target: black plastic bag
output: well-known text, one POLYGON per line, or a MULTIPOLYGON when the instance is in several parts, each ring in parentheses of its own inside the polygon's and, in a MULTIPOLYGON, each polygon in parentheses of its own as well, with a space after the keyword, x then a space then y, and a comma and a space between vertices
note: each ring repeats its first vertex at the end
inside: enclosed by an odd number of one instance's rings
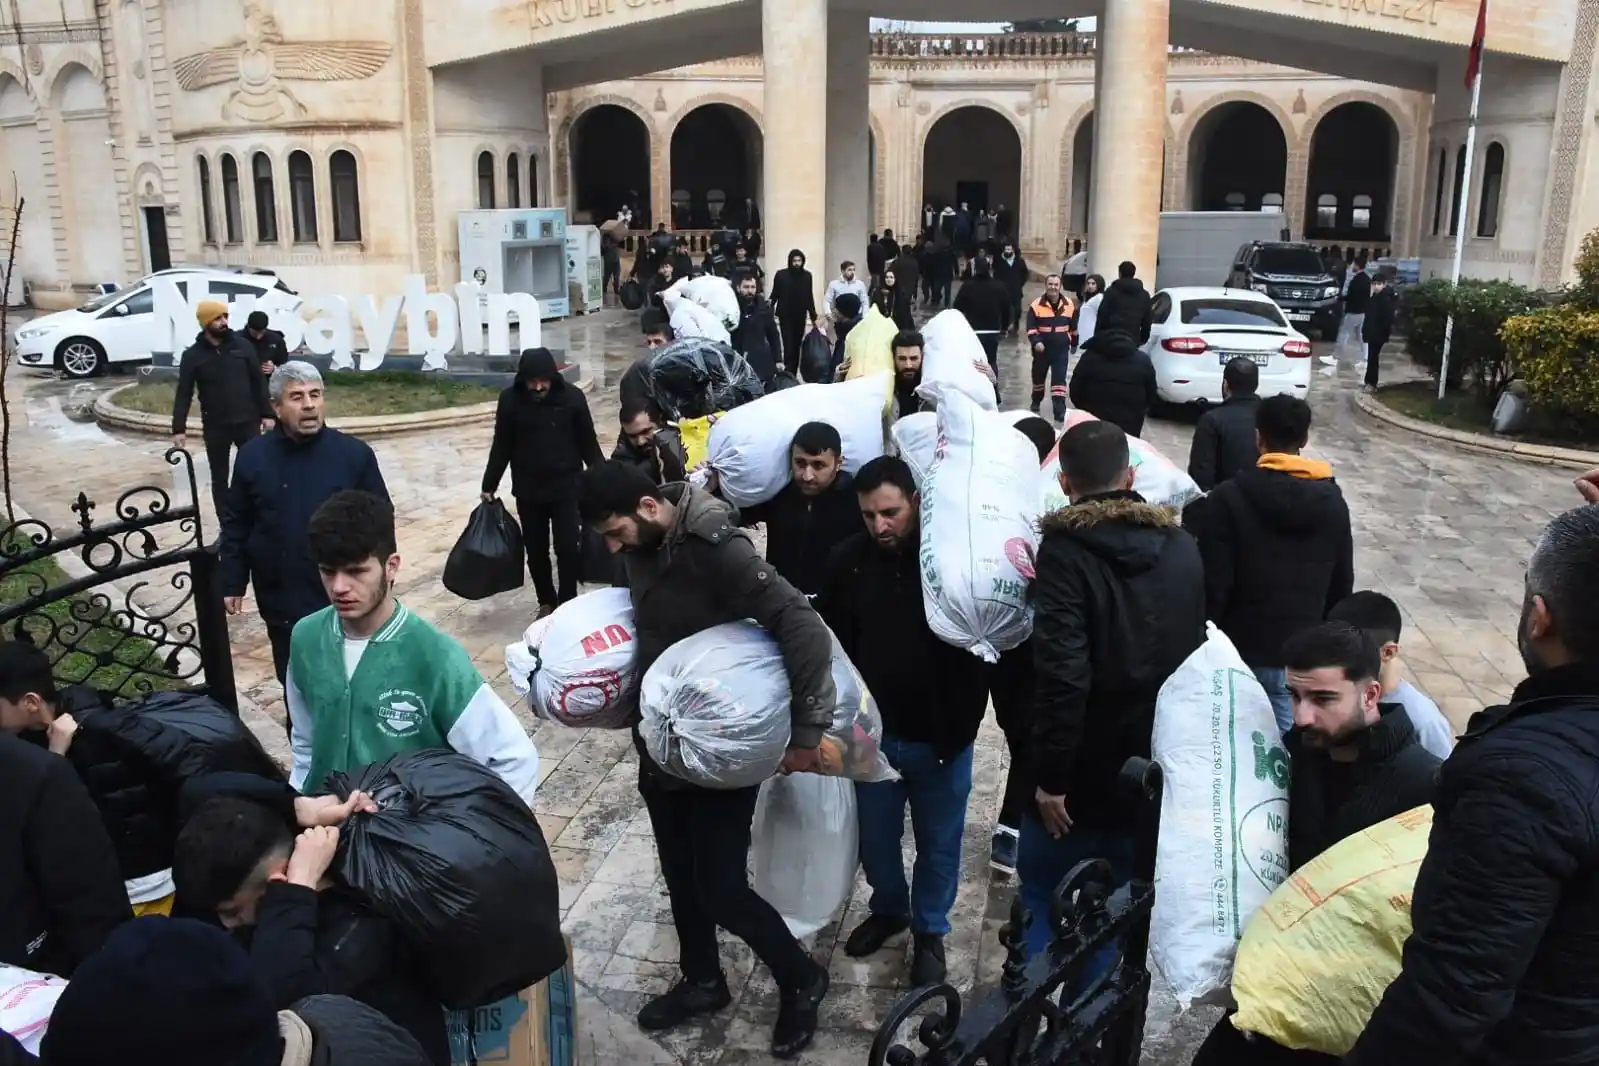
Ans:
POLYGON ((830 380, 830 373, 832 357, 832 345, 828 337, 819 330, 812 330, 804 338, 801 344, 799 363, 799 375, 806 383, 824 383, 830 380))
POLYGON ((522 586, 524 559, 522 532, 515 519, 500 500, 494 499, 480 504, 470 515, 466 528, 449 554, 443 572, 443 584, 450 591, 468 600, 479 600, 522 586))
POLYGON ((102 707, 76 710, 73 716, 81 728, 106 734, 144 757, 170 784, 180 784, 183 780, 208 774, 232 772, 248 773, 282 783, 284 774, 238 715, 213 699, 192 692, 168 691, 102 707))
POLYGON ((796 387, 801 383, 793 374, 786 370, 775 371, 771 382, 767 387, 766 392, 772 393, 796 387))
POLYGON ((656 351, 649 359, 645 373, 651 397, 669 419, 704 417, 715 412, 730 410, 762 395, 763 391, 759 378, 744 357, 725 344, 703 338, 690 337, 678 340, 656 351))
POLYGON ((620 301, 623 307, 630 311, 636 311, 642 308, 645 300, 643 287, 637 280, 629 279, 621 285, 619 292, 620 301))
POLYGON ((509 996, 549 976, 564 965, 568 953, 560 928, 559 881, 538 821, 526 802, 492 771, 469 757, 442 748, 407 753, 346 773, 330 773, 326 786, 343 799, 356 789, 370 794, 380 810, 351 816, 343 828, 333 872, 375 912, 392 923, 416 951, 433 993, 446 1008, 471 1008, 509 996))

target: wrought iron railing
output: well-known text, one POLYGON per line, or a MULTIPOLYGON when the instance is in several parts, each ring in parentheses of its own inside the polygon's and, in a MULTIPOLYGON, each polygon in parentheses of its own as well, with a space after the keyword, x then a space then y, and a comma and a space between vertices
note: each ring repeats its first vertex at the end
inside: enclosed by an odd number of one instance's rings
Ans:
POLYGON ((177 500, 168 488, 142 484, 119 494, 107 520, 96 522, 97 502, 81 491, 71 505, 78 529, 63 532, 36 518, 22 518, 0 533, 0 585, 7 591, 0 605, 0 639, 26 640, 47 652, 58 684, 86 684, 118 695, 137 696, 168 688, 203 692, 233 710, 238 710, 227 623, 219 585, 217 555, 204 544, 192 456, 176 447, 165 452, 165 461, 177 471, 188 501, 177 500))
POLYGON ((959 992, 948 984, 915 989, 899 1001, 879 1029, 868 1059, 870 1066, 1070 1066, 1137 1066, 1150 990, 1147 956, 1162 779, 1159 764, 1135 757, 1124 766, 1119 784, 1133 793, 1137 844, 1131 881, 1117 886, 1110 864, 1098 858, 1078 864, 1054 890, 1050 919, 1053 937, 1049 948, 1028 960, 1022 946, 1027 915, 1018 897, 1000 937, 1007 952, 999 988, 966 1007, 959 992), (924 1049, 918 1052, 901 1041, 901 1031, 919 1019, 913 1037, 924 1049), (1088 972, 1102 967, 1103 952, 1115 949, 1115 963, 1098 978, 1088 972))

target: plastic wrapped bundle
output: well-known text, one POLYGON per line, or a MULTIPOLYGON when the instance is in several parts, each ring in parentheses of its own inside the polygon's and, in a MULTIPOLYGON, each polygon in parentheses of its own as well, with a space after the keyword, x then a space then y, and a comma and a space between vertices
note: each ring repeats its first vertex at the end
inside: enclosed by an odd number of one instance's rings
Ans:
POLYGON ((645 380, 650 396, 668 417, 674 420, 703 417, 739 406, 762 395, 761 381, 744 358, 727 345, 696 337, 680 339, 658 350, 645 365, 645 380))
POLYGON ((820 747, 821 773, 867 783, 895 780, 898 776, 881 752, 883 725, 880 711, 857 670, 834 638, 830 668, 838 703, 831 723, 823 737, 820 747))
POLYGON ((567 726, 583 728, 621 728, 631 723, 637 705, 637 644, 630 593, 625 589, 605 588, 579 596, 529 627, 522 641, 507 647, 507 667, 512 685, 529 700, 535 715, 567 726))
POLYGON ((696 338, 726 344, 731 342, 731 333, 713 312, 697 304, 671 289, 663 292, 663 300, 669 312, 671 326, 677 338, 696 338))
POLYGON ((729 332, 737 328, 741 318, 741 313, 737 297, 732 285, 726 278, 710 275, 704 275, 680 281, 672 287, 693 303, 712 313, 729 332))
POLYGON ((851 781, 809 774, 793 774, 768 780, 762 787, 753 818, 751 858, 754 890, 780 913, 794 937, 811 937, 830 921, 848 897, 858 864, 858 832, 855 789, 851 781))

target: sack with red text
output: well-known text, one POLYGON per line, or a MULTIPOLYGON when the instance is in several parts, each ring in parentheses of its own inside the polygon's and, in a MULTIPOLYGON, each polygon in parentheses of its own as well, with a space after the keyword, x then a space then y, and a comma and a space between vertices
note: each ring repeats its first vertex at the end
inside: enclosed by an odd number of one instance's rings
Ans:
POLYGON ((566 726, 586 728, 622 728, 629 725, 638 707, 637 640, 629 591, 625 589, 607 587, 575 598, 529 628, 522 641, 506 648, 508 674, 515 689, 527 698, 535 715, 566 726))
POLYGON ((38 1054, 56 1002, 67 987, 68 981, 53 974, 41 973, 0 963, 0 1031, 9 1034, 31 1055, 38 1054))

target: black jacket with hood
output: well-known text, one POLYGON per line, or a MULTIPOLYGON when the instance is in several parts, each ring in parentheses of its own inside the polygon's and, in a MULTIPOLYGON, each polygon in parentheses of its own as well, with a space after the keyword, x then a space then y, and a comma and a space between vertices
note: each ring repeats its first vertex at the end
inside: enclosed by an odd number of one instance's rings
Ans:
POLYGON ((1136 339, 1139 346, 1147 342, 1151 333, 1151 297, 1140 280, 1119 278, 1108 286, 1098 311, 1096 334, 1111 331, 1120 331, 1136 339))
POLYGON ((1373 291, 1368 299, 1367 308, 1362 326, 1362 340, 1369 344, 1384 345, 1390 340, 1397 313, 1399 297, 1392 285, 1388 285, 1379 291, 1373 291))
POLYGON ((515 382, 500 394, 493 435, 481 491, 495 493, 508 464, 511 471, 513 497, 538 503, 576 497, 579 478, 586 466, 595 466, 603 460, 585 395, 563 379, 548 348, 536 348, 523 351, 515 382), (541 399, 527 383, 540 378, 551 381, 550 390, 541 399))
POLYGON ((803 593, 814 596, 821 591, 827 561, 839 544, 862 531, 863 523, 851 475, 841 472, 829 488, 817 496, 806 496, 793 480, 773 500, 741 510, 740 524, 744 526, 765 523, 767 536, 766 558, 782 576, 803 593))
POLYGON ((1121 491, 1091 496, 1044 516, 1032 592, 1035 686, 1032 757, 1033 779, 1046 793, 1065 796, 1065 806, 1075 826, 1100 829, 1126 828, 1127 809, 1115 781, 1128 757, 1149 757, 1156 695, 1167 678, 1206 639, 1203 573, 1198 548, 1167 509, 1148 504, 1137 493, 1121 491))
POLYGON ((732 336, 734 349, 743 355, 764 385, 769 385, 783 356, 783 346, 773 306, 758 294, 752 298, 739 297, 741 319, 732 336))
POLYGON ((806 258, 801 250, 792 248, 784 264, 791 263, 796 257, 800 259, 801 267, 786 266, 773 275, 771 298, 774 311, 779 320, 787 324, 817 320, 813 277, 804 266, 806 258))
POLYGON ((205 425, 213 431, 236 425, 246 425, 275 417, 268 400, 267 382, 260 369, 261 359, 256 348, 243 333, 231 332, 217 344, 210 343, 203 330, 179 358, 179 375, 174 402, 172 429, 173 435, 186 434, 188 417, 194 395, 197 389, 205 425))
POLYGON ((667 424, 656 431, 652 446, 642 449, 635 446, 625 434, 619 436, 610 458, 632 464, 658 485, 685 480, 686 474, 686 458, 681 433, 676 424, 667 424))
POLYGON ((1106 331, 1101 317, 1093 337, 1084 345, 1070 380, 1069 393, 1072 405, 1118 427, 1131 436, 1140 437, 1150 407, 1158 401, 1156 373, 1151 359, 1125 331, 1116 330, 1106 331))
POLYGON ((1250 667, 1280 667, 1283 642, 1295 633, 1323 622, 1329 610, 1353 591, 1353 552, 1350 514, 1328 464, 1295 456, 1272 453, 1260 457, 1257 467, 1240 472, 1184 511, 1185 524, 1198 539, 1203 560, 1209 617, 1225 632, 1250 667))
POLYGON ((1517 687, 1509 704, 1477 713, 1438 776, 1429 846, 1416 880, 1411 909, 1413 931, 1404 945, 1402 966, 1345 1062, 1349 1066, 1420 1062, 1433 1066, 1575 1066, 1593 1063, 1599 1043, 1599 804, 1599 662, 1578 662, 1535 673, 1517 687))
POLYGON ((962 313, 974 331, 992 333, 1003 331, 1010 325, 1011 300, 1004 284, 989 275, 974 275, 972 279, 963 283, 954 298, 953 308, 962 313))
POLYGON ((1240 472, 1254 467, 1259 457, 1255 425, 1260 399, 1258 395, 1231 395, 1222 404, 1203 413, 1197 423, 1191 446, 1188 472, 1201 490, 1207 492, 1240 472))

